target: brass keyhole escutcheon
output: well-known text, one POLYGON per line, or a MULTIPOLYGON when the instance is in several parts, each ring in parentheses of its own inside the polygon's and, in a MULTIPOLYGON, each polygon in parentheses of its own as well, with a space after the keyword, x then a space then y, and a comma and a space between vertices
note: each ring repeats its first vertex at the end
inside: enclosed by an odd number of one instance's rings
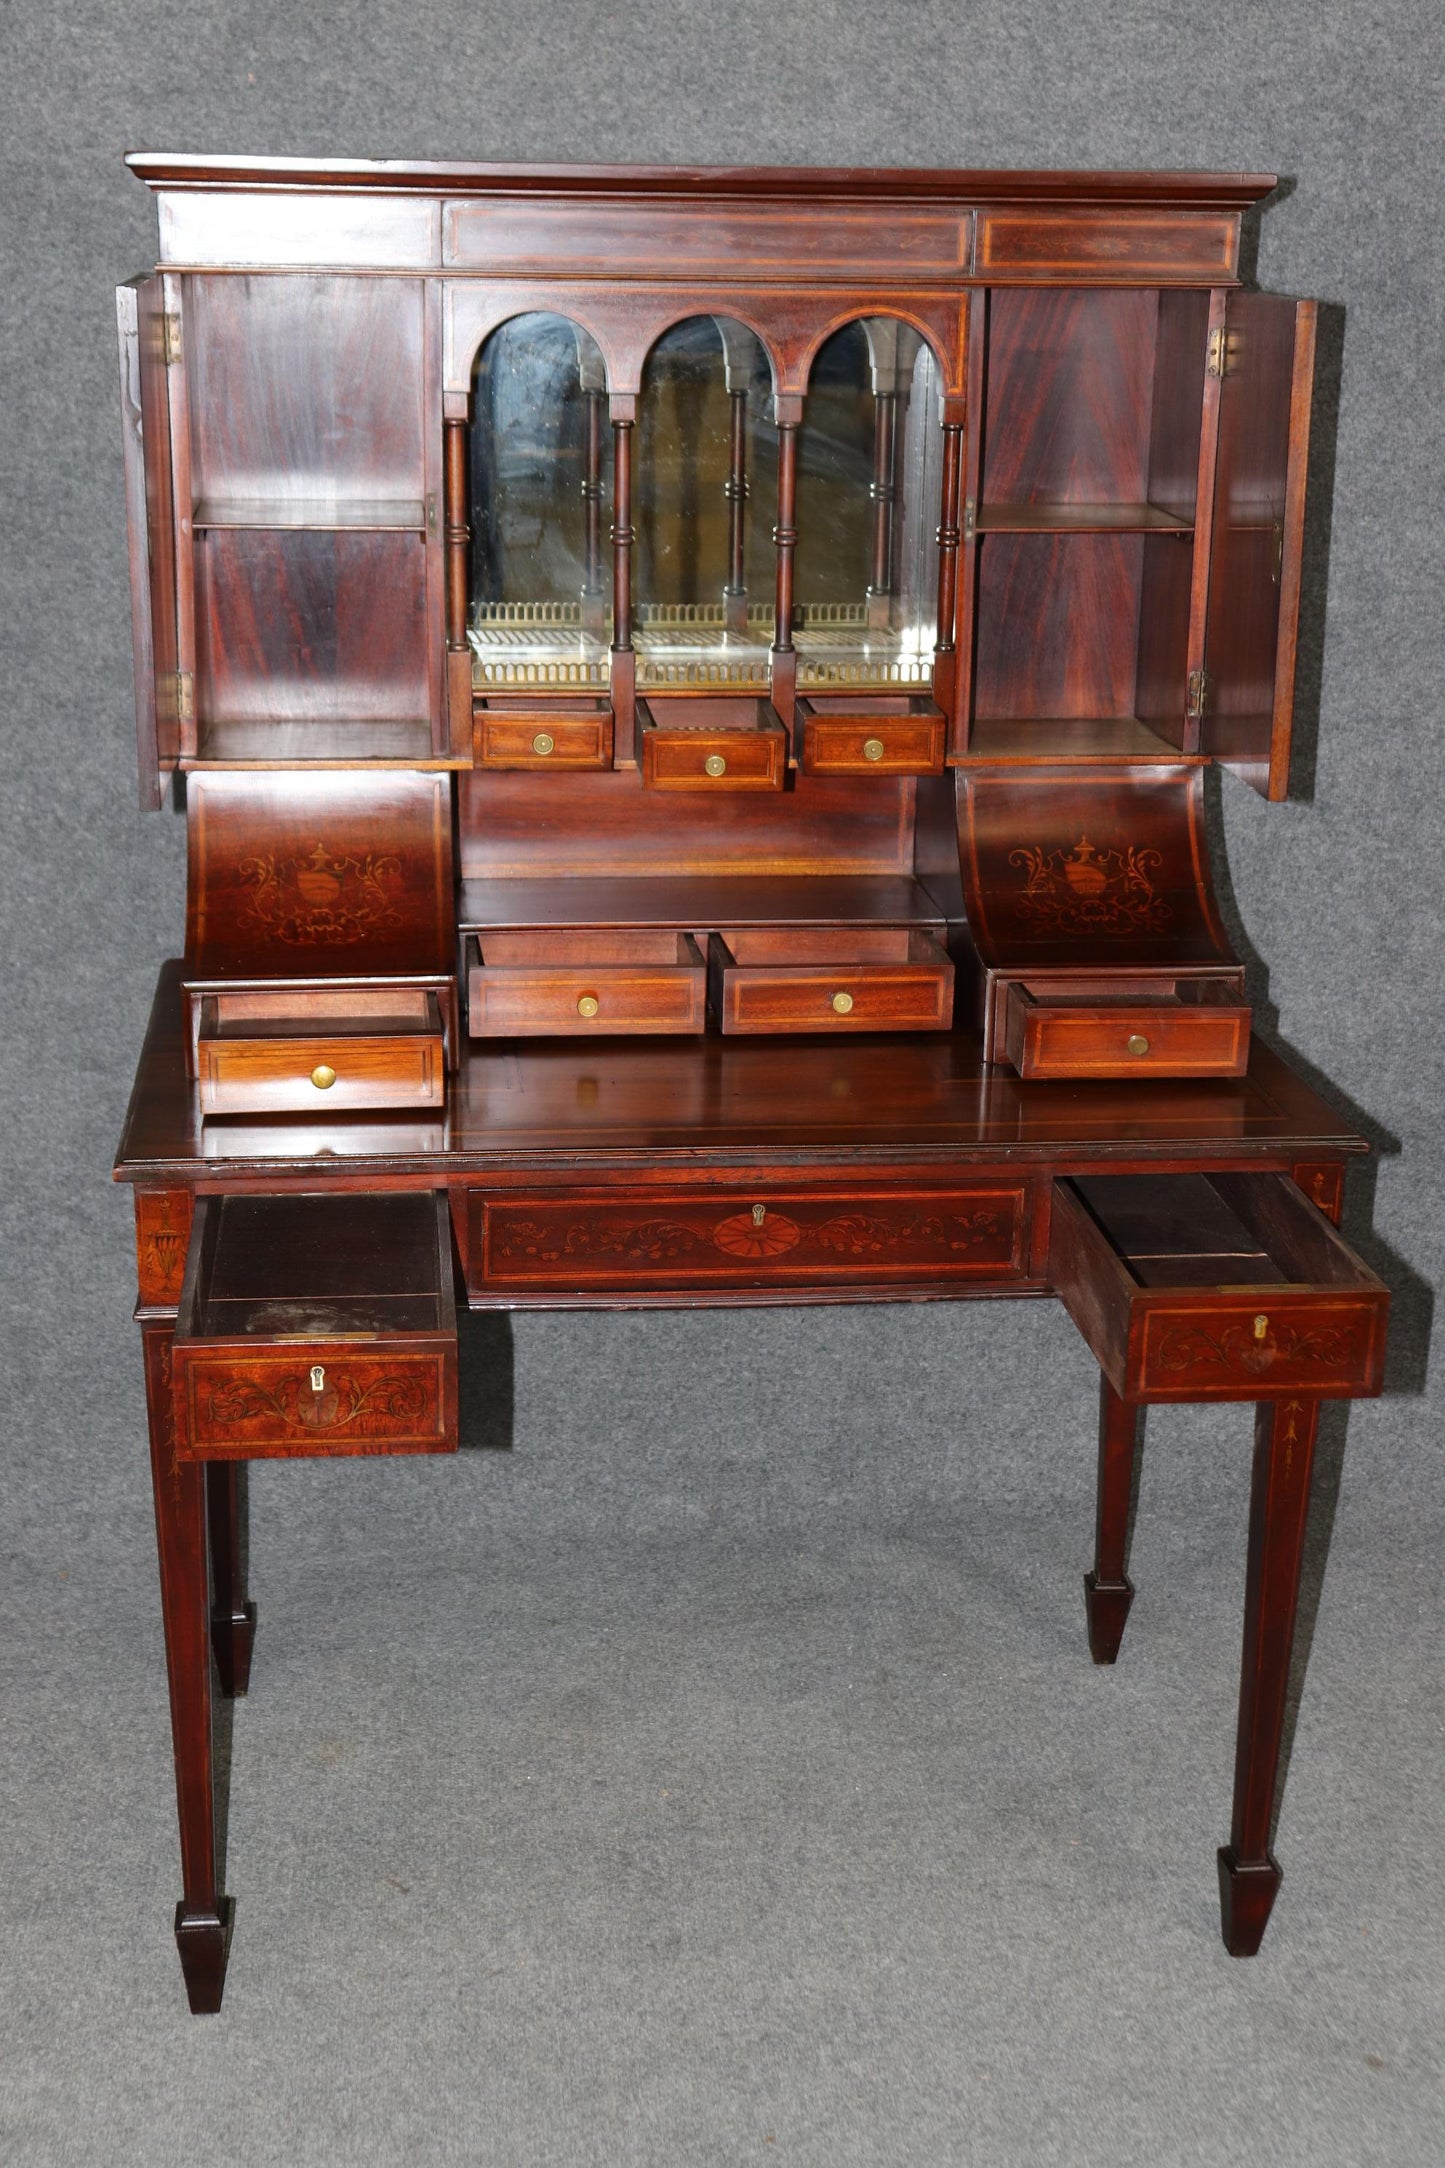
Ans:
POLYGON ((1127 1052, 1132 1056, 1143 1056, 1149 1052, 1149 1040, 1145 1035, 1138 1033, 1131 1034, 1126 1042, 1127 1052))
POLYGON ((832 994, 831 1003, 833 1011, 839 1015, 846 1015, 852 1012, 854 1005, 854 997, 848 992, 843 989, 832 994))
POLYGON ((598 997, 592 993, 583 993, 578 999, 576 1006, 579 1014, 586 1019, 594 1017, 599 1013, 600 1003, 598 997))
POLYGON ((760 1227, 764 1224, 766 1217, 766 1207, 760 1203, 755 1203, 751 1208, 752 1221, 755 1227, 760 1227))
POLYGON ((310 1370, 310 1384, 313 1392, 319 1394, 324 1390, 325 1382, 325 1373, 324 1366, 318 1364, 312 1366, 310 1370))
POLYGON ((705 772, 710 778, 721 778, 726 772, 726 761, 724 757, 715 753, 708 756, 704 763, 705 772))
POLYGON ((329 1065, 321 1062, 311 1071, 310 1080, 318 1090, 328 1090, 336 1080, 336 1071, 329 1065))
POLYGON ((555 747, 555 741, 552 735, 544 730, 534 736, 532 743, 532 750, 536 755, 545 757, 553 752, 555 747))
POLYGON ((1253 1324, 1253 1333, 1256 1341, 1264 1341, 1268 1332, 1269 1323, 1267 1315, 1263 1313, 1255 1316, 1253 1324))
POLYGON ((865 741, 862 749, 865 758, 871 762, 878 762, 884 757, 885 749, 883 741, 875 737, 870 737, 865 741))

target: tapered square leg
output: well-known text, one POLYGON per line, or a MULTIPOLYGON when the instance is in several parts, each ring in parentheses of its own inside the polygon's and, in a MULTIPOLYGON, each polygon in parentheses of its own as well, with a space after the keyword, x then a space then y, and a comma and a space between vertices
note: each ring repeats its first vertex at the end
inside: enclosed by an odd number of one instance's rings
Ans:
POLYGON ((218 1888, 213 1781, 210 1626, 204 1469, 177 1454, 170 1370, 171 1326, 148 1323, 142 1327, 162 1605, 170 1696, 180 1838, 183 1896, 176 1917, 177 1942, 192 2011, 211 2012, 220 2008, 229 1945, 230 1907, 218 1888))
POLYGON ((1230 1844, 1219 1852, 1222 1935, 1232 1956, 1252 1956, 1259 1950, 1282 1875, 1269 1851, 1319 1409, 1318 1400, 1299 1398, 1257 1406, 1233 1814, 1230 1844))
POLYGON ((254 1603, 247 1599, 245 1589, 246 1490, 248 1471, 245 1463, 213 1462, 205 1469, 211 1574, 211 1638, 221 1689, 229 1697, 243 1696, 247 1693, 257 1613, 254 1603))
POLYGON ((1101 1374, 1095 1565, 1084 1582, 1090 1653, 1096 1664, 1111 1664, 1116 1660, 1134 1591, 1125 1571, 1130 1504, 1143 1412, 1138 1404, 1124 1401, 1101 1374))

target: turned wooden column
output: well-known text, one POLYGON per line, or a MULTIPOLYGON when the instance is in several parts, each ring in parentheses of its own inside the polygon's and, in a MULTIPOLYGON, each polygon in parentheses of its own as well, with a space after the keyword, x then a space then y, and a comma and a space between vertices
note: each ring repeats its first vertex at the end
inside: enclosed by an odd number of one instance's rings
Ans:
POLYGON ((797 441, 802 415, 801 395, 778 396, 775 402, 778 432, 778 464, 777 519, 772 533, 776 549, 775 626, 771 657, 771 693, 773 706, 786 725, 792 726, 796 692, 797 659, 793 641, 795 554, 796 549, 797 441))
POLYGON ((896 496, 896 425, 898 401, 896 391, 883 391, 875 393, 874 465, 869 494, 873 509, 870 581, 867 590, 867 621, 870 629, 886 629, 890 623, 893 601, 893 537, 896 496))
POLYGON ((599 637, 605 626, 605 597, 602 579, 601 509, 603 496, 602 479, 602 412, 605 394, 600 390, 588 388, 585 393, 586 409, 585 463, 581 492, 584 504, 585 542, 584 580, 581 597, 583 631, 599 637))
POLYGON ((1241 1680, 1231 1838, 1218 1854, 1223 1939, 1231 1955, 1250 1956, 1258 1951, 1281 1880, 1281 1869, 1269 1852, 1319 1410, 1319 1400, 1303 1396, 1257 1406, 1249 1533, 1241 1680))
POLYGON ((954 654, 960 539, 960 488, 962 465, 962 424, 947 420, 943 424, 943 455, 939 528, 938 532, 939 570, 935 654, 950 657, 954 654))
POLYGON ((445 422, 445 523, 447 618, 447 646, 452 652, 467 652, 467 618, 469 598, 471 532, 468 517, 467 460, 467 425, 465 419, 448 418, 445 422))
POLYGON ((728 576, 724 588, 724 622, 729 631, 745 633, 747 622, 747 596, 745 554, 745 514, 749 488, 747 469, 747 392, 734 390, 729 392, 730 414, 729 470, 725 490, 728 506, 728 576))
POLYGON ((171 1324, 145 1323, 142 1332, 163 1619, 169 1683, 180 1840, 183 1894, 175 1915, 175 1932, 190 2008, 195 2015, 216 2012, 221 2007, 233 1909, 218 1887, 214 1812, 205 1468, 177 1457, 171 1365, 171 1324))
POLYGON ((612 557, 613 626, 611 648, 611 693, 614 716, 614 763, 629 764, 635 759, 635 705, 636 659, 633 641, 633 553, 636 535, 632 524, 632 471, 636 397, 614 394, 610 402, 614 463, 611 537, 612 557))
POLYGON ((1134 1591, 1126 1572, 1129 1513, 1143 1413, 1139 1404, 1123 1400, 1101 1374, 1095 1560, 1093 1570, 1084 1577, 1090 1653, 1096 1664, 1111 1664, 1116 1660, 1134 1591))

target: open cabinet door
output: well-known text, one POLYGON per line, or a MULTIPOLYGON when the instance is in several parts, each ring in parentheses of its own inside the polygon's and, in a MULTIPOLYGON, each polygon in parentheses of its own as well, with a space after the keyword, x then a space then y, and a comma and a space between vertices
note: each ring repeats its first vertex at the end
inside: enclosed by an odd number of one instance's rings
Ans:
POLYGON ((1237 290, 1227 296, 1223 330, 1212 338, 1209 369, 1221 377, 1199 748, 1231 768, 1269 799, 1284 799, 1288 786, 1316 316, 1315 302, 1237 290))
POLYGON ((160 274, 129 281, 117 289, 128 553, 131 590, 140 803, 149 810, 162 805, 164 779, 175 769, 180 751, 182 701, 178 639, 177 547, 173 496, 165 282, 160 274))

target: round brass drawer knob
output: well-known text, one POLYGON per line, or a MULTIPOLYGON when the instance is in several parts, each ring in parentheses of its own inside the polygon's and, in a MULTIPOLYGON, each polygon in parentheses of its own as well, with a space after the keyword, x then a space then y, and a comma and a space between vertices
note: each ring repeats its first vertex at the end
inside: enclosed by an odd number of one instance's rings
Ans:
POLYGON ((715 753, 708 756, 704 763, 705 772, 710 778, 721 778, 726 772, 727 763, 724 757, 715 753))
POLYGON ((316 1066, 310 1074, 310 1081, 319 1090, 328 1090, 336 1082, 336 1072, 330 1065, 323 1063, 316 1066))
POLYGON ((546 757, 555 750, 555 741, 552 735, 545 731, 539 731, 532 740, 532 749, 535 755, 546 757))
POLYGON ((1126 1043, 1128 1053, 1133 1056, 1145 1056, 1149 1051, 1150 1042, 1146 1036, 1139 1033, 1131 1034, 1126 1043))
POLYGON ((598 997, 591 993, 584 993, 579 997, 576 1005, 579 1015, 585 1018, 595 1017, 599 1013, 600 1003, 598 997))
POLYGON ((870 762, 878 762, 884 757, 885 747, 882 739, 871 737, 865 740, 862 750, 865 758, 870 762))
POLYGON ((834 1012, 840 1015, 846 1015, 852 1012, 854 1005, 854 997, 848 992, 843 989, 832 994, 831 1005, 834 1012))

